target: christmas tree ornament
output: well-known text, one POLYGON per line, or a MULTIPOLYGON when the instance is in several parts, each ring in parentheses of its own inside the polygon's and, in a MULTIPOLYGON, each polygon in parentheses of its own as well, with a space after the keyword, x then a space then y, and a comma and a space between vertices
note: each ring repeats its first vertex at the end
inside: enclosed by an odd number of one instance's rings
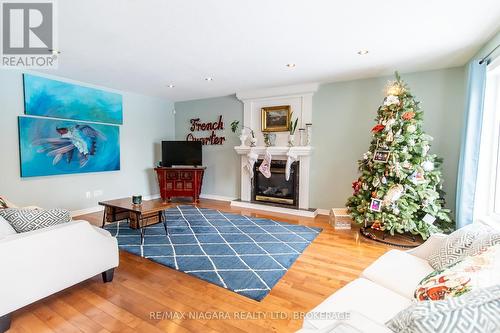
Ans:
POLYGON ((372 182, 372 184, 374 187, 378 187, 380 184, 380 179, 377 177, 375 177, 372 182))
POLYGON ((437 218, 432 215, 427 213, 422 219, 422 221, 430 225, 433 225, 436 219, 437 218))
POLYGON ((424 171, 429 172, 433 171, 435 167, 433 162, 432 162, 428 160, 422 163, 422 167, 424 171))
POLYGON ((386 136, 386 141, 389 142, 393 142, 394 140, 394 135, 392 131, 390 131, 386 136))
POLYGON ((381 183, 385 185, 386 183, 387 185, 387 179, 385 175, 381 178, 381 183))
POLYGON ((412 147, 416 145, 414 144, 416 144, 414 139, 409 139, 407 143, 408 143, 408 146, 412 147))
POLYGON ((392 208, 393 212, 395 215, 399 215, 400 211, 400 210, 396 203, 393 203, 392 208))
POLYGON ((430 146, 427 144, 422 147, 422 152, 423 156, 426 156, 430 149, 430 146))
POLYGON ((356 195, 360 192, 361 188, 361 181, 357 180, 352 183, 353 193, 355 195, 356 195))
POLYGON ((385 128, 385 126, 381 124, 379 124, 375 125, 372 129, 372 132, 377 133, 381 131, 385 128))
POLYGON ((415 116, 415 112, 411 111, 407 111, 409 112, 405 112, 402 116, 402 119, 406 120, 407 121, 408 121, 414 118, 415 116))
POLYGON ((396 105, 400 103, 398 96, 393 95, 389 95, 385 98, 384 105, 385 106, 387 106, 396 105))
POLYGON ((385 131, 388 132, 392 130, 392 128, 396 122, 397 121, 393 118, 389 118, 391 119, 388 119, 384 125, 385 125, 385 131))
POLYGON ((417 185, 418 184, 424 182, 425 180, 423 172, 419 171, 420 170, 416 170, 408 177, 411 182, 417 185))
POLYGON ((412 124, 410 126, 409 124, 406 128, 406 131, 409 133, 414 133, 416 130, 416 126, 412 124))
POLYGON ((383 202, 385 206, 389 206, 391 205, 398 200, 399 200, 404 193, 404 189, 403 185, 399 184, 394 184, 396 185, 391 186, 384 197, 383 202))
POLYGON ((376 191, 372 191, 371 193, 371 197, 374 198, 378 197, 377 196, 377 192, 376 191))
POLYGON ((372 229, 377 230, 382 230, 382 225, 380 221, 379 220, 375 220, 371 226, 372 229))
POLYGON ((362 188, 364 191, 368 190, 368 185, 366 183, 362 183, 362 188))

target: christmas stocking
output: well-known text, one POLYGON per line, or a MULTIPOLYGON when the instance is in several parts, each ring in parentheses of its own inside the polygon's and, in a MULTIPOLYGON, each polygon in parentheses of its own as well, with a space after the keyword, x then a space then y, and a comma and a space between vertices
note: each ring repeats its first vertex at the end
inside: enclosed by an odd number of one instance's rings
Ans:
POLYGON ((258 154, 257 154, 251 150, 247 155, 248 160, 247 161, 243 168, 247 170, 251 178, 253 178, 254 174, 254 165, 258 158, 258 154))
POLYGON ((294 147, 291 147, 287 153, 287 161, 285 171, 285 175, 286 181, 288 181, 290 177, 290 174, 291 166, 294 162, 298 160, 298 158, 297 154, 294 150, 294 147))
POLYGON ((270 178, 271 176, 271 169, 270 171, 272 156, 267 150, 266 152, 263 161, 259 167, 259 171, 267 178, 270 178))

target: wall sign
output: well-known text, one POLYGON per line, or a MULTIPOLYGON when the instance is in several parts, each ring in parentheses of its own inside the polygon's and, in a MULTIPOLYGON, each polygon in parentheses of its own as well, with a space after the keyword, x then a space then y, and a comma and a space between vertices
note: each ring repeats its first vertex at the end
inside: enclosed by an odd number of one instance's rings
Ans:
POLYGON ((222 115, 220 115, 217 121, 213 122, 201 122, 199 118, 194 118, 189 120, 191 125, 189 129, 191 133, 186 136, 186 141, 201 141, 203 145, 223 145, 226 139, 224 136, 217 136, 216 131, 224 131, 224 124, 222 115), (193 134, 199 132, 206 132, 211 131, 209 136, 203 137, 198 137, 193 134))

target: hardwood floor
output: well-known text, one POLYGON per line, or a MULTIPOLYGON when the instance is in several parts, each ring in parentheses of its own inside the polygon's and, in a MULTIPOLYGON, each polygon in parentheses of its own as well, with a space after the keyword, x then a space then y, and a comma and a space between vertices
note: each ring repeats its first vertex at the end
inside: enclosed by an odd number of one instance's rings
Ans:
MULTIPOLYGON (((302 316, 342 286, 356 278, 362 270, 390 248, 389 247, 361 238, 357 229, 346 231, 336 231, 328 225, 328 216, 319 216, 313 219, 242 209, 231 208, 228 203, 203 199, 198 206, 249 215, 272 218, 280 221, 324 228, 321 233, 297 260, 264 300, 257 302, 199 279, 122 251, 120 255, 120 264, 115 273, 114 282, 106 284, 102 283, 100 275, 15 312, 10 333, 25 332, 101 332, 220 332, 294 332, 302 326, 302 316)), ((98 226, 102 220, 101 212, 78 217, 98 226)))

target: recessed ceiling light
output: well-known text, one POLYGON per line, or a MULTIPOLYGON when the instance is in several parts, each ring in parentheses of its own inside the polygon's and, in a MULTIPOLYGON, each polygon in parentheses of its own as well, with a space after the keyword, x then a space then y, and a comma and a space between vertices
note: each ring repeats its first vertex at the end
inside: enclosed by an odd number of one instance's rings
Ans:
POLYGON ((212 81, 215 80, 211 77, 207 77, 206 76, 205 81, 212 81))
POLYGON ((169 88, 173 88, 176 86, 174 84, 170 84, 166 86, 169 88))
POLYGON ((365 55, 369 53, 369 51, 365 49, 361 50, 356 53, 359 55, 365 55))
POLYGON ((296 67, 296 64, 294 63, 289 63, 285 65, 289 68, 293 68, 296 67))

